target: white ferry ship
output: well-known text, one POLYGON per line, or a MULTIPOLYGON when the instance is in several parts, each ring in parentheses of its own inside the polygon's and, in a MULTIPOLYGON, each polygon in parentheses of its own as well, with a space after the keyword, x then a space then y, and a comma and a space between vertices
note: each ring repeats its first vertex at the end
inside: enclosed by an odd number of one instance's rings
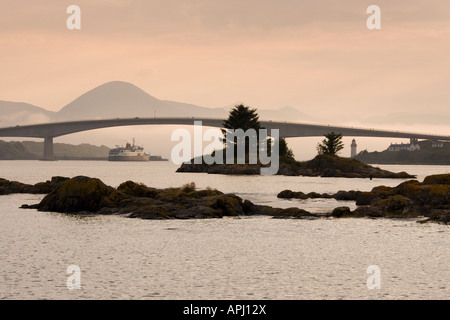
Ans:
POLYGON ((110 150, 108 158, 109 161, 149 161, 150 155, 145 153, 142 147, 135 145, 135 141, 133 137, 133 144, 127 143, 125 147, 120 146, 116 146, 116 148, 110 150))

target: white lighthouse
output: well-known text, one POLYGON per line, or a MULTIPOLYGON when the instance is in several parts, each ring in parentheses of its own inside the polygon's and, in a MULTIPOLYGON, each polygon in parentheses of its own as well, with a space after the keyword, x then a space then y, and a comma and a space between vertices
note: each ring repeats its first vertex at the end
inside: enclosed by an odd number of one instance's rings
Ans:
POLYGON ((352 140, 351 149, 351 158, 354 158, 357 154, 357 147, 356 140, 354 139, 352 140))

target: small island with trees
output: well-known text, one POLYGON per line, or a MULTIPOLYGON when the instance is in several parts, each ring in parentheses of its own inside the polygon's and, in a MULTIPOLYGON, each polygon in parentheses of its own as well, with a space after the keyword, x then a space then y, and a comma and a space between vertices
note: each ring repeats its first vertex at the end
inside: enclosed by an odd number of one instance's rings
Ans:
MULTIPOLYGON (((350 178, 396 178, 403 179, 416 177, 405 172, 396 173, 371 166, 356 159, 340 157, 336 154, 344 148, 342 141, 342 134, 331 132, 324 135, 325 137, 322 142, 317 145, 318 154, 314 159, 302 162, 295 160, 294 153, 288 146, 286 139, 281 138, 273 143, 278 143, 279 153, 279 166, 278 175, 295 176, 341 177, 350 178)), ((260 170, 262 166, 258 160, 258 164, 250 164, 248 161, 243 164, 208 164, 203 161, 195 161, 191 159, 190 163, 184 163, 178 168, 177 172, 200 172, 212 174, 244 174, 249 175, 260 174, 260 170)), ((241 104, 235 106, 230 112, 229 117, 224 122, 224 128, 222 131, 225 137, 228 128, 234 130, 241 129, 246 130, 253 129, 257 132, 261 127, 257 110, 241 104)))

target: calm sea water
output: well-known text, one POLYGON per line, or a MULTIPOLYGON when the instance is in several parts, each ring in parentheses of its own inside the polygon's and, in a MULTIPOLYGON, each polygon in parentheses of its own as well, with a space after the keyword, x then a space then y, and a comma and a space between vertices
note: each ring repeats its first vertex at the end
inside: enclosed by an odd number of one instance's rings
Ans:
MULTIPOLYGON (((450 299, 450 230, 448 226, 433 224, 419 224, 414 220, 357 219, 282 220, 265 217, 231 218, 208 220, 180 220, 159 221, 130 219, 119 216, 99 216, 81 217, 19 209, 19 205, 38 203, 43 195, 0 195, 0 299, 318 299, 450 299), (81 273, 81 290, 69 290, 66 284, 68 278, 67 269, 70 265, 79 266, 81 273), (367 267, 377 265, 380 271, 380 289, 369 290, 367 286, 367 267)), ((277 193, 285 189, 307 192, 335 192, 339 190, 356 190, 367 191, 378 185, 394 186, 405 180, 322 178, 270 176, 230 176, 183 173, 175 173, 176 166, 168 162, 132 163, 84 161, 41 162, 37 161, 0 161, 0 177, 30 183, 45 181, 56 175, 67 176, 85 175, 99 178, 107 184, 115 187, 128 179, 158 188, 180 186, 194 181, 199 188, 211 187, 226 192, 231 192, 256 203, 282 207, 297 206, 315 212, 325 212, 344 203, 333 200, 284 200, 276 198, 277 193)), ((383 166, 383 169, 408 172, 417 175, 419 180, 430 174, 450 172, 450 166, 383 166)))

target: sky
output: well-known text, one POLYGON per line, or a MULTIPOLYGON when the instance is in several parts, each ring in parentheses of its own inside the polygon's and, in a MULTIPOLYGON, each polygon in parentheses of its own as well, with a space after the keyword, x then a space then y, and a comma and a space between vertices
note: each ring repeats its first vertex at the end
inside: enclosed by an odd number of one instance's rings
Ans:
POLYGON ((27 102, 55 112, 83 93, 106 82, 116 80, 131 82, 157 98, 191 103, 207 107, 224 107, 239 101, 253 107, 269 109, 291 106, 308 113, 346 112, 360 115, 402 112, 449 114, 448 102, 450 97, 450 6, 446 0, 419 1, 415 0, 342 0, 301 1, 297 0, 268 1, 264 0, 162 0, 101 0, 77 1, 53 0, 31 1, 17 0, 0 2, 0 100, 27 102), (81 30, 68 30, 66 8, 73 3, 81 8, 81 30), (373 4, 381 7, 381 30, 369 30, 366 25, 368 6, 373 4))
MULTIPOLYGON (((450 6, 447 0, 344 0, 340 1, 262 0, 76 0, 0 1, 0 100, 30 103, 48 110, 57 111, 84 93, 106 82, 118 80, 132 83, 156 98, 194 104, 213 108, 231 106, 239 101, 254 108, 273 109, 290 106, 318 118, 333 115, 346 116, 341 125, 359 125, 355 119, 401 113, 450 116, 450 6), (66 23, 68 17, 67 6, 77 4, 81 11, 81 30, 68 30, 66 23), (367 29, 367 7, 375 4, 381 8, 381 30, 367 29)), ((448 126, 421 125, 412 127, 405 125, 394 129, 429 133, 448 134, 448 126)), ((305 140, 291 141, 296 153, 308 158, 315 153, 316 139, 305 146, 305 140)), ((384 150, 392 140, 358 139, 360 149, 384 150)), ((92 133, 66 136, 71 143, 91 141, 92 133)), ((131 135, 138 129, 132 128, 126 134, 131 135)), ((167 149, 156 149, 167 156, 167 149)), ((378 128, 393 129, 390 124, 378 128)))

